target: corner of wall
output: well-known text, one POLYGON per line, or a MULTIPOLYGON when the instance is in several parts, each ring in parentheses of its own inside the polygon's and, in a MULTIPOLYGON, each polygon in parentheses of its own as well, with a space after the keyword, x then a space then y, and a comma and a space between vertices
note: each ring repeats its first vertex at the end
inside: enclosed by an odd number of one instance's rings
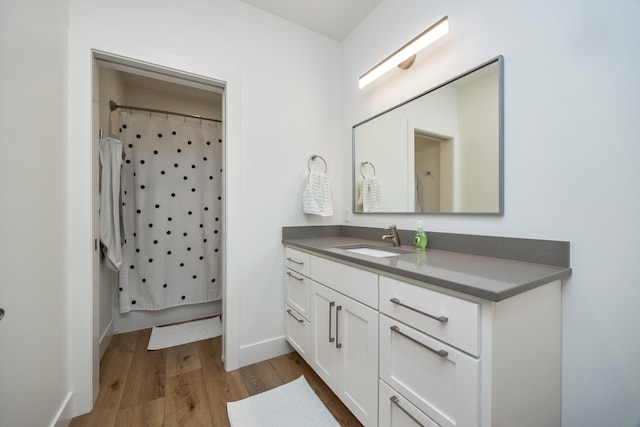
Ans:
POLYGON ((73 395, 70 391, 62 403, 58 411, 50 424, 50 427, 68 427, 71 421, 72 417, 71 404, 73 395))

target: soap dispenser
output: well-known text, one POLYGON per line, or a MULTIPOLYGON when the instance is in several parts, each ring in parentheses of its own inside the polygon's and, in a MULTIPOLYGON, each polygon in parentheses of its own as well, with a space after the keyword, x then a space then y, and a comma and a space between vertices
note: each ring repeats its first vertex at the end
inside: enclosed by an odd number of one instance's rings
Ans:
POLYGON ((413 238, 414 246, 415 246, 417 250, 425 250, 427 245, 427 239, 426 234, 423 229, 422 222, 423 221, 418 221, 418 226, 414 235, 414 240, 413 238))

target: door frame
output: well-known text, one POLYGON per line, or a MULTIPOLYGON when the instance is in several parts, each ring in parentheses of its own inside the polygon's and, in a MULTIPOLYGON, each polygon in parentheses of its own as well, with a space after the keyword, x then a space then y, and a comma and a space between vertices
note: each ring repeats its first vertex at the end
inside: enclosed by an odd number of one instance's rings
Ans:
POLYGON ((71 388, 74 392, 73 401, 73 417, 92 410, 99 390, 99 272, 94 261, 100 254, 94 250, 94 239, 100 236, 94 226, 95 216, 94 202, 98 195, 93 193, 99 175, 93 166, 98 150, 97 142, 99 125, 97 100, 93 96, 99 84, 97 68, 109 62, 113 67, 124 67, 146 76, 163 80, 189 82, 212 87, 223 88, 222 110, 223 132, 223 183, 224 195, 222 239, 223 257, 223 345, 222 352, 225 371, 239 368, 239 319, 240 295, 238 287, 228 285, 239 282, 238 260, 240 252, 241 230, 239 222, 234 220, 233 207, 240 206, 241 196, 240 94, 239 73, 226 69, 182 70, 91 48, 87 66, 70 72, 69 113, 68 124, 69 128, 68 225, 67 268, 69 273, 68 326, 68 358, 71 388))

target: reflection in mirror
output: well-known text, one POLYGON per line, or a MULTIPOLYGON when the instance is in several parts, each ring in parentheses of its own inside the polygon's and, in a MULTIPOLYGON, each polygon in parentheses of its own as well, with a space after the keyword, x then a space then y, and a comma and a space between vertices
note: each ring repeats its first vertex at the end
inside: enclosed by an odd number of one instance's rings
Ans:
POLYGON ((354 213, 454 213, 503 214, 502 56, 499 56, 429 91, 353 127, 353 177, 354 213))

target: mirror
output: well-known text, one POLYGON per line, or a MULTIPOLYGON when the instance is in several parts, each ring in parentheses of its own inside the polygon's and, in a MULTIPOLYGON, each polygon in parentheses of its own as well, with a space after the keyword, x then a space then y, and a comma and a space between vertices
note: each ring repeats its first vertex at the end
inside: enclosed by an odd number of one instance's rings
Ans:
POLYGON ((503 214, 503 57, 499 56, 399 105, 353 126, 353 213, 416 213, 503 214))

